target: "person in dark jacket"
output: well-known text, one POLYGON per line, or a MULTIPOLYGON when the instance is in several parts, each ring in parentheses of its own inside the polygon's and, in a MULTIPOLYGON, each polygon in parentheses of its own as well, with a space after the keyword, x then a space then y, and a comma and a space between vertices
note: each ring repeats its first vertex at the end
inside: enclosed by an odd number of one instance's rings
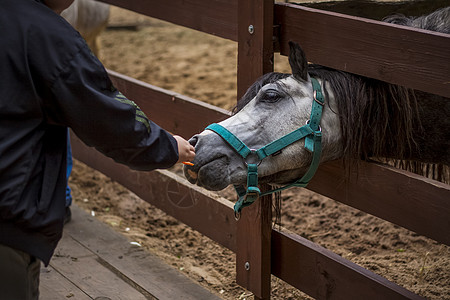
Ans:
POLYGON ((88 145, 94 147, 116 161, 138 170, 150 170, 170 167, 177 162, 192 160, 195 156, 194 149, 186 140, 178 136, 173 136, 148 119, 135 103, 129 100, 114 87, 101 63, 91 52, 82 37, 58 14, 71 4, 72 0, 2 0, 0 7, 0 132, 0 299, 38 299, 38 289, 40 262, 48 265, 62 233, 65 209, 67 131, 68 127, 88 145))

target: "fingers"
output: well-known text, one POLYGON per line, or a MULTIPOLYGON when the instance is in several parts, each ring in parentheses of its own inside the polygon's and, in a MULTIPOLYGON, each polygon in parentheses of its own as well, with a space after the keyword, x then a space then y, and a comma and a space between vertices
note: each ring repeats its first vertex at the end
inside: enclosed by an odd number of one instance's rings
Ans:
POLYGON ((178 144, 178 149, 179 157, 178 162, 189 161, 190 161, 194 160, 195 156, 195 149, 188 141, 183 138, 179 136, 174 136, 178 144))
POLYGON ((186 142, 187 144, 184 145, 183 150, 181 150, 182 155, 180 155, 180 161, 190 161, 194 160, 195 156, 195 150, 193 146, 186 142))

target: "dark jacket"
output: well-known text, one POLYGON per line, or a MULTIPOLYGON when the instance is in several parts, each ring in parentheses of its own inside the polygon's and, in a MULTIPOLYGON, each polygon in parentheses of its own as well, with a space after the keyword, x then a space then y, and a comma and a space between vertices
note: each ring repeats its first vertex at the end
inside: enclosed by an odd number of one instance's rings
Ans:
POLYGON ((71 128, 87 145, 92 146, 113 159, 134 169, 145 170, 170 167, 178 160, 177 143, 171 135, 150 121, 138 107, 114 88, 103 66, 91 52, 82 38, 66 21, 37 0, 2 0, 0 7, 0 218, 0 243, 26 252, 48 263, 62 234, 65 205, 66 149, 67 127, 71 128))

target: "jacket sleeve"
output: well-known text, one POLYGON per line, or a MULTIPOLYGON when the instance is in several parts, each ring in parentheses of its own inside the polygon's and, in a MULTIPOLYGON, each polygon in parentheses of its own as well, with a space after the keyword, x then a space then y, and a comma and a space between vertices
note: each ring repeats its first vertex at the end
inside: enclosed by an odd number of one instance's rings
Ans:
POLYGON ((177 143, 172 135, 151 121, 147 117, 134 102, 128 99, 114 87, 103 66, 84 44, 68 63, 64 66, 51 87, 51 92, 44 105, 47 116, 48 122, 59 124, 70 127, 88 146, 92 146, 101 152, 117 161, 137 170, 148 170, 171 167, 178 159, 178 152, 177 143))

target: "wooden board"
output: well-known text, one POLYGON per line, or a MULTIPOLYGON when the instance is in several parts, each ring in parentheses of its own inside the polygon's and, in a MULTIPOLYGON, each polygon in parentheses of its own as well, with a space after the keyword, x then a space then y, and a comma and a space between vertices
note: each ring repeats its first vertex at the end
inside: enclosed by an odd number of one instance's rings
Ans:
POLYGON ((249 1, 240 1, 238 8, 238 54, 237 77, 237 94, 239 100, 242 97, 250 86, 261 76, 274 70, 273 49, 273 1, 263 0, 253 0, 249 1))
MULTIPOLYGON (((272 208, 271 195, 262 198, 246 209, 238 223, 236 235, 236 282, 254 294, 255 299, 270 299, 271 281, 270 259, 271 225, 271 214, 272 208)), ((239 1, 238 6, 238 85, 238 98, 242 97, 250 85, 265 73, 272 72, 274 67, 273 60, 273 0, 250 0, 246 1, 239 1)), ((266 189, 264 185, 261 189, 266 189)))
MULTIPOLYGON (((69 235, 65 235, 64 239, 60 245, 51 262, 51 265, 58 273, 63 274, 66 279, 73 283, 91 298, 104 297, 122 299, 130 299, 143 300, 147 298, 136 289, 121 278, 120 271, 109 268, 109 264, 102 264, 102 259, 96 254, 89 249, 80 244, 69 235)), ((98 231, 97 235, 103 234, 98 231)))
POLYGON ((40 279, 40 287, 39 287, 41 299, 52 300, 68 299, 77 300, 84 300, 93 299, 86 294, 86 293, 51 266, 46 267, 42 266, 41 270, 40 279))
POLYGON ((450 185, 439 182, 411 173, 376 163, 360 162, 360 169, 353 172, 348 179, 340 161, 333 161, 322 164, 307 188, 328 197, 401 226, 417 233, 431 238, 441 243, 450 245, 450 185))
MULTIPOLYGON (((337 69, 448 97, 450 97, 450 87, 447 76, 450 72, 450 35, 417 29, 356 17, 304 7, 292 4, 275 3, 274 24, 277 28, 280 50, 283 55, 288 55, 288 41, 292 40, 300 43, 305 50, 308 58, 313 62, 337 69)), ((186 1, 178 0, 174 1, 136 0, 102 0, 102 1, 169 22, 235 41, 242 40, 242 33, 238 33, 238 13, 243 13, 238 7, 238 1, 221 1, 217 0, 207 1, 198 0, 186 1)), ((260 49, 265 56, 271 56, 270 47, 260 49)), ((250 60, 242 63, 251 63, 258 73, 259 66, 250 60)), ((245 87, 239 85, 237 94, 241 95, 245 87)))
POLYGON ((116 232, 101 222, 90 216, 75 205, 72 205, 72 221, 66 225, 63 237, 48 268, 43 268, 41 279, 41 299, 65 299, 60 295, 74 299, 94 299, 98 297, 107 297, 113 299, 217 299, 219 298, 156 257, 138 246, 130 244, 130 240, 116 232))

